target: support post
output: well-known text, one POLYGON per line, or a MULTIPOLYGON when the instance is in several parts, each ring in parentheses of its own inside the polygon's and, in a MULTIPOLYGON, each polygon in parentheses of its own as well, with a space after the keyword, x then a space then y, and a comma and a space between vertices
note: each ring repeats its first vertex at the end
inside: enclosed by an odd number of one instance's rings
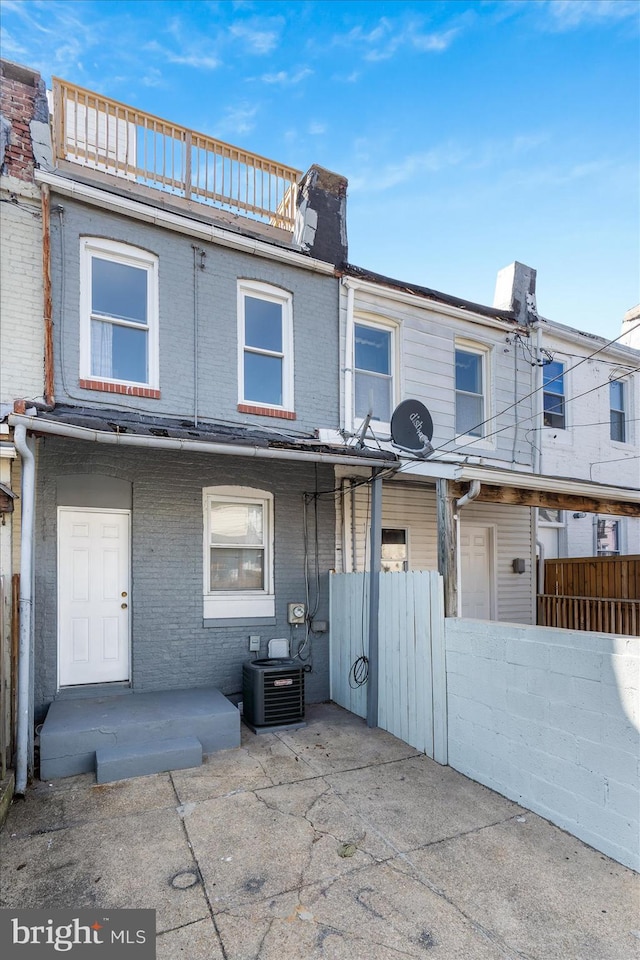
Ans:
POLYGON ((382 481, 380 468, 374 470, 371 485, 370 563, 369 629, 369 649, 368 656, 369 662, 367 692, 367 727, 374 728, 378 726, 378 674, 379 658, 378 654, 379 638, 379 587, 381 563, 382 524, 382 481))
POLYGON ((444 588, 444 610, 446 618, 458 616, 458 580, 457 543, 454 514, 454 502, 448 488, 448 481, 442 477, 436 480, 437 498, 438 569, 443 578, 444 588))

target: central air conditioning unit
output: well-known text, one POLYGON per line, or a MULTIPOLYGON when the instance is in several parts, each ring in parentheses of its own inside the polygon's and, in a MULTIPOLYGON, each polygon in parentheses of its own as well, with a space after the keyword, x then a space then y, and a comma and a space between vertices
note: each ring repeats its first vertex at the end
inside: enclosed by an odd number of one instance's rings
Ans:
POLYGON ((260 728, 294 725, 304 726, 304 670, 301 664, 292 659, 277 658, 275 659, 259 659, 243 663, 243 719, 252 730, 259 732, 260 728))

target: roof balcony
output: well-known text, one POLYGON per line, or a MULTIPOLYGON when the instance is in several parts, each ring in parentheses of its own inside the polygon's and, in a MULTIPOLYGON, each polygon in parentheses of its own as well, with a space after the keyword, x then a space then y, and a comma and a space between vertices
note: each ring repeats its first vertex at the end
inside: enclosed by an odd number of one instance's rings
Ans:
POLYGON ((53 144, 56 165, 70 163, 134 184, 269 225, 292 233, 294 229, 300 171, 157 117, 54 77, 53 82, 53 144))

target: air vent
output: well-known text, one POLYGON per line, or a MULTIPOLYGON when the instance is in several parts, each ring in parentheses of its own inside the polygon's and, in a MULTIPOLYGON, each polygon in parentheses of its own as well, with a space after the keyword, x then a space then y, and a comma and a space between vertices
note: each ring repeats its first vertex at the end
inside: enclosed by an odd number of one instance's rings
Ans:
POLYGON ((243 664, 243 716, 249 727, 268 727, 295 724, 299 725, 304 719, 304 670, 299 663, 291 659, 260 659, 243 664))

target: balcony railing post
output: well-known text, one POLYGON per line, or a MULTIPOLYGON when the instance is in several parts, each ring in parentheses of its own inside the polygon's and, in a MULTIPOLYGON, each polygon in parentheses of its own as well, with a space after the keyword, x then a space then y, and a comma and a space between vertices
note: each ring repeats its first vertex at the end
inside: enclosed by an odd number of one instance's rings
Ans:
POLYGON ((192 192, 192 135, 191 131, 186 131, 184 140, 185 158, 185 168, 184 190, 186 199, 190 201, 192 192))

